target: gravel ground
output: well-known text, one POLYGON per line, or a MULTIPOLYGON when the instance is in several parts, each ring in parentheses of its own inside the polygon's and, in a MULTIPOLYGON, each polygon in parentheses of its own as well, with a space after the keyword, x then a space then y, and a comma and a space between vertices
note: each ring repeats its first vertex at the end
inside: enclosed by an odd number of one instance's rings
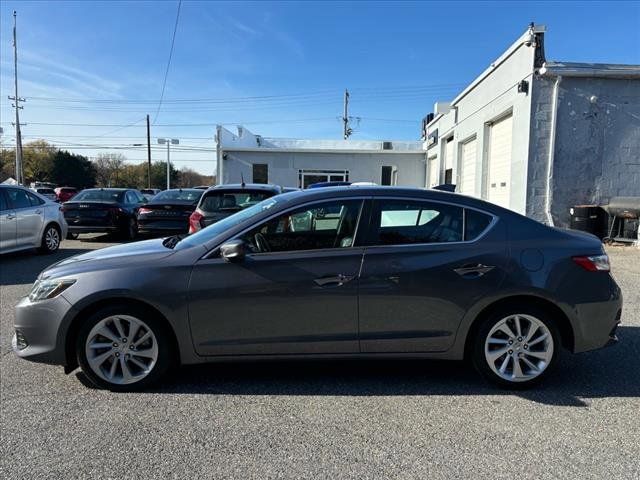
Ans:
POLYGON ((79 374, 64 375, 61 368, 21 361, 10 352, 14 305, 45 266, 64 257, 110 244, 105 236, 67 242, 57 255, 42 257, 29 252, 0 257, 1 358, 0 369, 0 478, 270 478, 274 477, 441 478, 640 478, 640 250, 633 248, 610 248, 614 273, 625 294, 625 306, 619 344, 608 349, 579 355, 563 355, 558 369, 535 392, 507 393, 488 387, 464 364, 420 361, 314 362, 199 366, 180 369, 172 381, 152 392, 137 394, 115 394, 85 387, 79 374))

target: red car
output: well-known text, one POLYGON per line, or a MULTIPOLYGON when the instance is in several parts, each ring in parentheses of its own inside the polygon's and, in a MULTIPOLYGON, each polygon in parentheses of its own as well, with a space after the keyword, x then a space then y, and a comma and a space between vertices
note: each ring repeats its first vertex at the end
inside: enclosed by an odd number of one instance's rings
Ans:
POLYGON ((59 187, 54 189, 56 196, 58 202, 62 203, 68 201, 78 193, 78 189, 71 187, 59 187))

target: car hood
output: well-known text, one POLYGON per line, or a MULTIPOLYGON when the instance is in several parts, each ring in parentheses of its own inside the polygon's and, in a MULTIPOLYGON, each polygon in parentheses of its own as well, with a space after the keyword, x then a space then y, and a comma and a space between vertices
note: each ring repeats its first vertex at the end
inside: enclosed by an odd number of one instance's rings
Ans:
POLYGON ((120 267, 125 265, 129 267, 142 263, 152 262, 173 255, 175 251, 164 246, 162 238, 143 241, 109 247, 73 256, 51 265, 40 274, 39 278, 61 277, 79 273, 120 267))

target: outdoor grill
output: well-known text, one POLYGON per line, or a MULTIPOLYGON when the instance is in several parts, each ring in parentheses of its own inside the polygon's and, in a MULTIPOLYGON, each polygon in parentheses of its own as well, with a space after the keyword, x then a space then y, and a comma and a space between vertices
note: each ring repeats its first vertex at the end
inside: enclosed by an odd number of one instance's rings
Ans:
POLYGON ((640 221, 640 197, 612 197, 607 205, 602 205, 602 207, 608 214, 610 218, 610 224, 608 237, 604 240, 626 243, 634 242, 638 240, 638 228, 640 221))

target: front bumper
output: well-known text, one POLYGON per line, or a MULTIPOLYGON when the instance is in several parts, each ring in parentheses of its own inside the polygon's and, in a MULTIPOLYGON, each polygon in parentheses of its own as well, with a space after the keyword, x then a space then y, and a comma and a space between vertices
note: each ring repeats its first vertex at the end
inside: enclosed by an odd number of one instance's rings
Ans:
POLYGON ((14 351, 19 357, 38 362, 61 365, 66 363, 64 336, 61 331, 64 319, 72 309, 72 305, 61 295, 51 299, 33 303, 26 297, 19 302, 15 309, 15 329, 21 337, 18 343, 18 334, 14 334, 12 345, 14 351), (20 348, 25 344, 26 348, 20 348))

